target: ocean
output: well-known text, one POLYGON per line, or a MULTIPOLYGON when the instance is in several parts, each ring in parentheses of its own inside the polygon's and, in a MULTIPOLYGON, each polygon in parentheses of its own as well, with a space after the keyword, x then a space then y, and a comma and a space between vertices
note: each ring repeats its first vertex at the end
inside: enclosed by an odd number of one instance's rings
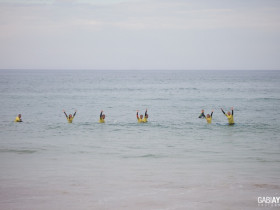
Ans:
POLYGON ((280 71, 108 71, 66 70, 0 70, 0 79, 0 209, 18 209, 22 210, 39 209, 166 209, 170 210, 193 209, 251 209, 280 208, 280 204, 261 203, 258 197, 280 197, 280 71), (136 117, 136 109, 142 115, 147 108, 149 116, 148 123, 138 124, 136 117), (229 126, 227 119, 220 110, 230 111, 233 106, 235 126, 229 126), (205 119, 198 119, 202 109, 208 114, 214 109, 212 124, 207 124, 205 119), (64 108, 68 115, 77 112, 72 124, 68 123, 63 112, 64 108), (98 123, 100 110, 104 110, 106 124, 98 123), (15 123, 14 120, 20 112, 23 123, 15 123))

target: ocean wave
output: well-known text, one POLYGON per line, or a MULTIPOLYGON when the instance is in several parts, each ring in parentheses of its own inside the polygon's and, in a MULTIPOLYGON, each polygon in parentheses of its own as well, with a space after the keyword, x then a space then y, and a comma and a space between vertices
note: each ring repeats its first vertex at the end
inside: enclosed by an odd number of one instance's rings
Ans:
POLYGON ((9 153, 24 154, 32 154, 37 152, 37 150, 22 149, 0 149, 0 153, 9 153))
POLYGON ((152 154, 146 154, 142 155, 135 155, 127 156, 129 155, 125 156, 121 156, 126 159, 127 158, 146 158, 150 159, 148 158, 153 159, 163 158, 167 157, 166 155, 152 154))

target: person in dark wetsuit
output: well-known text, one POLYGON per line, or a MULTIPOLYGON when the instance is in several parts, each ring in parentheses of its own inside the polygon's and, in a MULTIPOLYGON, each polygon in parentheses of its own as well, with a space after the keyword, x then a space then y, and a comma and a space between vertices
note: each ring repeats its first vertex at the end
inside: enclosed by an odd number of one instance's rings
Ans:
POLYGON ((206 117, 204 113, 204 110, 202 110, 201 113, 198 118, 205 118, 206 117))

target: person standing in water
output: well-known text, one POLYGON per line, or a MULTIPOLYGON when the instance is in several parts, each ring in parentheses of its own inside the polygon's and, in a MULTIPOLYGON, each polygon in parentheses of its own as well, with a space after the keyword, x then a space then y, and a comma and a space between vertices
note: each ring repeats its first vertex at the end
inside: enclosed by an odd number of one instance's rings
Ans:
POLYGON ((15 122, 22 122, 21 115, 22 114, 18 114, 18 115, 14 121, 15 122))
POLYGON ((204 110, 202 109, 201 113, 198 118, 205 118, 204 110))
POLYGON ((206 119, 207 123, 211 124, 212 120, 212 116, 214 111, 213 109, 210 116, 210 114, 206 114, 208 115, 204 118, 206 119))
POLYGON ((230 125, 234 125, 235 124, 234 121, 233 115, 234 111, 233 113, 233 107, 231 108, 232 112, 231 114, 229 110, 227 113, 227 115, 221 107, 221 110, 223 113, 228 119, 229 126, 230 125))
POLYGON ((136 115, 138 122, 139 123, 143 123, 143 115, 140 115, 140 118, 138 114, 139 110, 138 109, 136 115))
POLYGON ((148 118, 147 109, 146 109, 143 121, 143 123, 147 123, 148 121, 147 120, 148 118))
POLYGON ((68 121, 68 123, 72 123, 73 120, 76 114, 77 110, 75 110, 75 112, 72 117, 71 113, 68 117, 65 111, 64 109, 63 111, 68 121))
POLYGON ((144 119, 143 120, 143 115, 140 115, 140 118, 138 114, 139 110, 137 110, 136 116, 139 124, 140 123, 146 123, 148 118, 147 110, 146 108, 145 115, 144 119))
POLYGON ((105 114, 103 114, 103 110, 101 110, 100 116, 99 123, 105 123, 105 114))

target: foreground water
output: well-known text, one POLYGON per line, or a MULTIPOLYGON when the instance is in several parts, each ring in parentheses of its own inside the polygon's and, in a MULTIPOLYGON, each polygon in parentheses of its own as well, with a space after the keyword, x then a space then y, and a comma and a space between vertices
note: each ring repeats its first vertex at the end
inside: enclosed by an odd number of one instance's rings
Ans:
POLYGON ((279 196, 280 190, 280 119, 280 71, 53 71, 1 70, 0 75, 0 107, 2 112, 0 122, 0 209, 207 209, 262 209, 257 200, 259 196, 279 196), (235 110, 234 116, 236 124, 232 126, 227 126, 227 120, 220 110, 222 106, 227 112, 233 105, 235 110), (149 120, 148 124, 137 124, 135 115, 138 108, 143 114, 148 107, 149 120), (207 124, 204 119, 197 119, 202 108, 208 114, 214 109, 212 124, 207 124), (64 108, 68 114, 78 111, 72 124, 68 124, 63 113, 64 108), (101 108, 106 115, 106 124, 97 123, 101 108), (18 113, 22 114, 23 123, 12 122, 18 113))

